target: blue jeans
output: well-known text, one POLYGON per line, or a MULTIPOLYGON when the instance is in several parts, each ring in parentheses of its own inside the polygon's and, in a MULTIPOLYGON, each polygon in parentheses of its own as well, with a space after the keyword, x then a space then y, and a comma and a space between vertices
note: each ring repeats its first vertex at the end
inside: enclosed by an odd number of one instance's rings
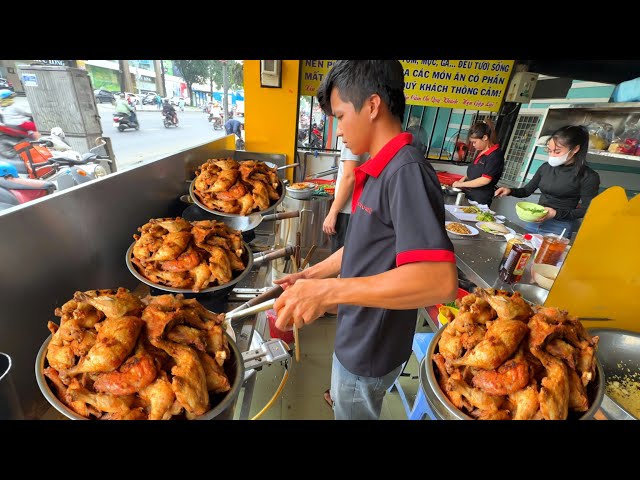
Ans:
POLYGON ((332 367, 330 395, 334 403, 334 415, 336 420, 375 420, 379 419, 385 394, 387 390, 394 382, 401 372, 402 364, 383 377, 367 377, 355 375, 348 371, 339 361, 334 352, 332 367))
POLYGON ((538 234, 552 233, 560 235, 565 229, 564 237, 570 239, 576 226, 576 222, 573 220, 558 220, 554 218, 543 222, 524 222, 524 228, 530 233, 540 233, 538 234))

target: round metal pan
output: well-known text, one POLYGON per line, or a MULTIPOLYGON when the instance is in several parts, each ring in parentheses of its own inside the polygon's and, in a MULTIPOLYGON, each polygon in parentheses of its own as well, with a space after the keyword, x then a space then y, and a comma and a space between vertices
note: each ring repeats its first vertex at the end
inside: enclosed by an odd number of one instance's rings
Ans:
MULTIPOLYGON (((221 212, 216 210, 212 210, 202 203, 195 193, 195 178, 191 183, 189 189, 189 193, 194 203, 204 210, 214 215, 222 217, 243 217, 248 215, 233 214, 221 212)), ((248 216, 255 213, 262 214, 269 213, 273 211, 283 202, 285 195, 284 187, 281 179, 278 177, 278 186, 276 190, 280 197, 275 203, 271 204, 269 208, 259 211, 255 211, 249 212, 248 216)))
MULTIPOLYGON (((245 370, 241 354, 233 338, 225 331, 230 352, 230 357, 223 363, 223 368, 229 380, 231 388, 226 392, 216 394, 210 392, 210 401, 211 409, 204 414, 196 418, 196 420, 210 420, 220 416, 232 406, 238 395, 245 378, 245 370)), ((88 420, 67 407, 53 392, 43 372, 48 365, 46 353, 53 335, 49 335, 40 348, 37 355, 35 365, 35 374, 38 385, 42 394, 53 407, 63 415, 72 420, 88 420)), ((229 410, 229 420, 233 414, 229 410)))
MULTIPOLYGON (((474 418, 464 413, 455 406, 441 389, 436 376, 434 363, 432 359, 434 354, 438 352, 438 343, 446 326, 437 331, 430 343, 425 356, 421 363, 419 373, 419 382, 428 403, 437 417, 443 420, 474 420, 474 418)), ((587 394, 590 406, 586 412, 579 413, 570 411, 567 419, 587 420, 592 418, 599 409, 603 399, 605 387, 604 372, 600 362, 596 357, 596 372, 594 380, 587 387, 587 394)))
POLYGON ((133 248, 135 244, 135 240, 127 250, 125 257, 126 264, 131 273, 140 281, 154 288, 172 293, 195 294, 205 294, 225 290, 230 291, 234 285, 248 275, 253 265, 253 254, 248 244, 243 242, 243 251, 242 259, 245 263, 246 267, 241 273, 225 284, 212 287, 197 291, 189 289, 175 288, 155 283, 145 277, 139 272, 131 261, 133 248))

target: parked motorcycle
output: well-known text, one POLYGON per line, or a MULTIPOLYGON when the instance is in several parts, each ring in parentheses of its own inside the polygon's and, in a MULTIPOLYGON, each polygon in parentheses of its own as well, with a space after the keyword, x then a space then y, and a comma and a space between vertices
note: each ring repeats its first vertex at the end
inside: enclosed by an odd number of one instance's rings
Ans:
POLYGON ((175 115, 167 114, 163 113, 163 121, 164 125, 166 128, 170 128, 172 126, 178 127, 177 115, 173 116, 175 115))
POLYGON ((56 183, 57 190, 61 190, 85 183, 91 180, 105 176, 109 173, 99 162, 113 163, 108 157, 98 155, 93 151, 107 143, 102 138, 98 136, 97 145, 84 154, 80 154, 74 150, 59 151, 49 150, 54 144, 46 138, 34 141, 24 142, 16 145, 16 150, 23 163, 11 162, 18 171, 30 179, 45 180, 56 183))
POLYGON ((0 157, 4 159, 12 159, 17 156, 17 152, 15 151, 15 147, 17 144, 26 140, 34 140, 36 136, 35 132, 30 133, 19 127, 6 125, 0 122, 0 157))
POLYGON ((122 113, 113 113, 113 126, 119 130, 117 131, 123 132, 125 129, 130 128, 137 130, 139 130, 139 120, 136 122, 131 122, 130 117, 122 113))
POLYGON ((45 196, 53 192, 56 187, 52 182, 21 178, 17 169, 12 162, 0 161, 0 210, 8 209, 14 206, 23 204, 35 199, 45 196))

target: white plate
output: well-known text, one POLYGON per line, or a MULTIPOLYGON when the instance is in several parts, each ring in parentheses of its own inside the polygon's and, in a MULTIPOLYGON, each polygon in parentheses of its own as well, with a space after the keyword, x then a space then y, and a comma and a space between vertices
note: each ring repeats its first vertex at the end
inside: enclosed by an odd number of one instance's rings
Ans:
MULTIPOLYGON (((478 235, 479 231, 475 228, 474 227, 469 225, 465 225, 471 232, 470 234, 466 234, 456 233, 449 230, 445 230, 449 233, 454 235, 463 236, 471 236, 478 235)), ((448 224, 455 223, 459 223, 461 222, 457 222, 445 221, 445 228, 448 224)))
MULTIPOLYGON (((459 206, 453 205, 445 205, 445 209, 449 211, 453 216, 462 221, 476 222, 478 214, 474 213, 464 213, 459 206)), ((489 210, 485 210, 493 215, 496 223, 502 223, 504 222, 489 210)), ((503 220, 506 217, 502 217, 503 220)))
MULTIPOLYGON (((478 222, 474 225, 479 229, 491 234, 496 235, 504 236, 506 234, 495 232, 488 232, 482 229, 482 227, 486 222, 478 222)), ((505 225, 505 227, 509 232, 510 234, 514 235, 517 233, 512 229, 510 228, 505 225)), ((495 222, 498 223, 500 222, 495 222)))

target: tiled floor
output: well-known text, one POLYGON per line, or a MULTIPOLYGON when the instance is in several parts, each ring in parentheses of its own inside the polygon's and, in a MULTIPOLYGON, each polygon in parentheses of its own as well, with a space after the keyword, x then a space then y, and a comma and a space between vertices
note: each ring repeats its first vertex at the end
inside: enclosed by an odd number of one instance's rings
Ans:
MULTIPOLYGON (((335 334, 335 316, 321 318, 299 331, 300 347, 300 362, 296 362, 292 355, 287 382, 275 402, 260 416, 259 420, 333 420, 333 412, 324 400, 323 393, 330 386, 331 364, 335 334)), ((265 407, 277 390, 282 380, 285 370, 279 363, 262 368, 257 374, 249 418, 252 418, 265 407)), ((418 379, 418 363, 413 353, 399 381, 411 405, 419 388, 418 379)), ((382 407, 381 420, 400 420, 408 418, 398 392, 394 389, 391 393, 387 393, 382 407)), ((429 326, 418 325, 417 332, 430 331, 429 326)), ((238 401, 238 406, 242 401, 243 390, 238 401)), ((239 415, 239 408, 236 408, 236 419, 239 415)))

